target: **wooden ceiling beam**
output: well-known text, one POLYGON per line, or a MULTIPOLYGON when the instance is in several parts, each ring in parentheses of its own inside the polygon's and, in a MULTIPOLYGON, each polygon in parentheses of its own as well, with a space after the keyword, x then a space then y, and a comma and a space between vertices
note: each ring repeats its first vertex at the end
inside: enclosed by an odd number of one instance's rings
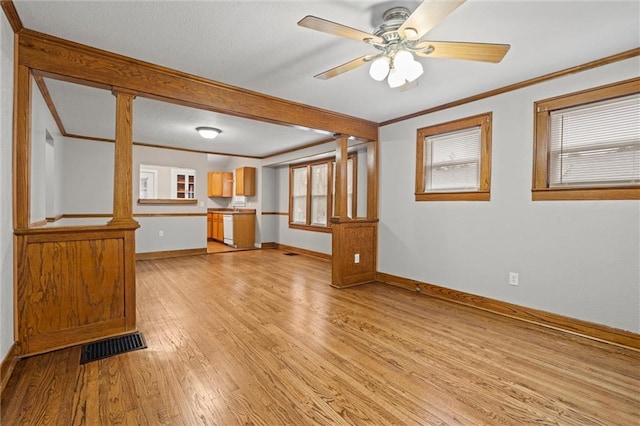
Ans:
POLYGON ((20 65, 49 74, 56 74, 66 78, 85 81, 92 85, 108 85, 130 90, 144 97, 159 99, 169 102, 222 113, 276 123, 301 126, 349 135, 368 140, 376 140, 378 135, 377 123, 253 92, 102 50, 30 30, 25 29, 20 32, 18 51, 18 61, 20 65))

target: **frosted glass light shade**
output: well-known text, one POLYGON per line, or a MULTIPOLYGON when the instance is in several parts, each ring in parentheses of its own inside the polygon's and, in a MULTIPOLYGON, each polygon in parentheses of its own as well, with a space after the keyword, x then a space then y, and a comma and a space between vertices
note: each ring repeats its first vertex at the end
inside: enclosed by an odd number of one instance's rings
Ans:
POLYGON ((396 68, 392 68, 390 72, 388 78, 388 83, 391 88, 396 88, 402 86, 405 82, 406 80, 404 74, 396 68))
POLYGON ((371 64, 370 68, 369 73, 372 78, 377 81, 381 81, 385 79, 389 73, 390 67, 389 59, 383 56, 377 59, 371 64))
POLYGON ((394 67, 402 72, 406 70, 414 60, 413 55, 409 51, 403 50, 399 50, 395 55, 393 61, 394 67))
POLYGON ((405 78, 410 82, 412 82, 422 75, 424 71, 421 63, 414 60, 406 67, 404 74, 405 78))
POLYGON ((220 129, 209 127, 197 127, 196 130, 200 135, 202 137, 206 139, 213 139, 217 137, 222 131, 220 129))

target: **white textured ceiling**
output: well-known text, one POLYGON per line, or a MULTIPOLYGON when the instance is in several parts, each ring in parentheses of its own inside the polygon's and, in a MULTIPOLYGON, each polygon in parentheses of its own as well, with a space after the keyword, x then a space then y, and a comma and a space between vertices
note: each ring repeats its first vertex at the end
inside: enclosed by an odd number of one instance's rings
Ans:
MULTIPOLYGON (((420 2, 322 1, 45 1, 13 0, 24 27, 254 91, 378 122, 390 119, 635 48, 640 45, 640 1, 561 1, 519 0, 497 1, 469 0, 427 34, 430 40, 506 43, 512 47, 500 64, 492 64, 446 59, 420 59, 426 69, 417 87, 406 91, 391 90, 385 83, 371 80, 366 66, 325 81, 313 79, 313 75, 374 50, 362 42, 340 38, 299 27, 296 22, 306 15, 314 15, 370 32, 380 22, 382 11, 397 5, 416 7, 420 2)), ((300 142, 293 142, 299 135, 272 135, 262 127, 261 134, 266 137, 263 148, 250 147, 251 156, 277 151, 275 142, 283 141, 278 147, 304 144, 315 137, 302 131, 300 142)), ((151 118, 134 129, 141 140, 151 142, 167 132, 181 141, 178 130, 158 130, 159 124, 151 118)), ((70 133, 80 114, 69 101, 62 118, 70 133)), ((166 113, 178 117, 177 111, 150 103, 148 112, 136 105, 141 114, 166 113)), ((213 113, 184 113, 202 119, 213 113)), ((53 88, 52 95, 64 103, 64 97, 53 88)), ((248 143, 255 143, 255 138, 246 133, 248 143)), ((194 122, 187 122, 184 129, 192 129, 194 122)))

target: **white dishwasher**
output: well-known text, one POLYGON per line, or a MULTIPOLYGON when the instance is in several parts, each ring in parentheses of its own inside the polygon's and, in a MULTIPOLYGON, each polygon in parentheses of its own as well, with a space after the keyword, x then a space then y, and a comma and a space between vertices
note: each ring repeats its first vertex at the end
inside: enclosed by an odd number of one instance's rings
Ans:
POLYGON ((229 246, 234 246, 233 235, 233 214, 224 214, 223 217, 223 237, 224 244, 231 245, 229 246))

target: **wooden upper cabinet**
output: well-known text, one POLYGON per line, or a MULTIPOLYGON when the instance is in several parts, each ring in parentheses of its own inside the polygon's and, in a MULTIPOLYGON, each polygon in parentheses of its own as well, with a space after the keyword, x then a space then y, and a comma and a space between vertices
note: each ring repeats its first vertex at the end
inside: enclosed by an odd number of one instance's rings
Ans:
POLYGON ((229 172, 214 172, 208 172, 208 197, 233 197, 233 173, 229 172))
POLYGON ((236 195, 255 196, 256 191, 255 186, 255 179, 256 169, 253 167, 242 167, 235 170, 235 175, 236 195))

